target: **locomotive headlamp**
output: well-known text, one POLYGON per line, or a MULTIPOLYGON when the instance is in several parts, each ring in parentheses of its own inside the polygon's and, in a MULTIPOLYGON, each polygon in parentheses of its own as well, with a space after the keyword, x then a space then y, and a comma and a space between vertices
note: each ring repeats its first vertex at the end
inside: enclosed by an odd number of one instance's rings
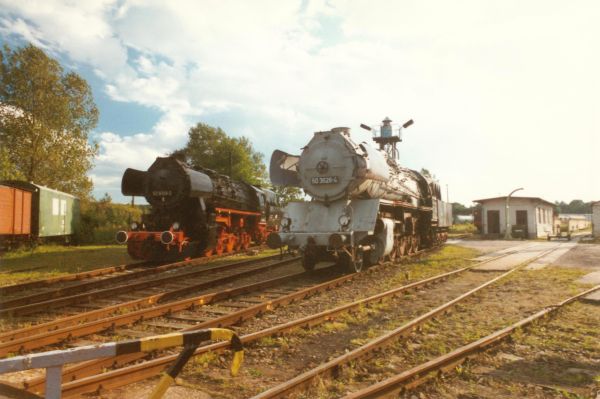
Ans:
POLYGON ((180 223, 178 222, 174 222, 172 226, 173 230, 178 230, 180 227, 180 223))
POLYGON ((162 232, 160 237, 161 241, 161 243, 166 245, 171 244, 174 240, 174 236, 172 232, 168 231, 163 231, 165 232, 162 232))
POLYGON ((131 228, 131 230, 137 230, 138 228, 138 223, 134 222, 132 222, 130 226, 131 228))
POLYGON ((128 235, 127 232, 123 231, 120 231, 116 233, 116 239, 117 243, 122 244, 126 243, 128 239, 128 235))

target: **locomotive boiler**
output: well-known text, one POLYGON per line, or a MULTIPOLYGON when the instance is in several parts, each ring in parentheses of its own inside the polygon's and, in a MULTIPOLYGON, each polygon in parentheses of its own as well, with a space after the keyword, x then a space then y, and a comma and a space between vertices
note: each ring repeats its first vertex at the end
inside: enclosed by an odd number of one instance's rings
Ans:
MULTIPOLYGON (((377 149, 365 142, 357 143, 351 139, 349 128, 341 127, 316 133, 299 156, 293 155, 277 150, 271 155, 270 174, 273 185, 301 187, 313 200, 289 203, 283 212, 280 231, 272 233, 268 238, 268 244, 275 248, 285 245, 300 249, 303 256, 303 267, 308 270, 314 269, 316 263, 322 260, 334 260, 342 267, 350 271, 361 271, 363 266, 378 262, 386 258, 393 260, 442 243, 447 238, 447 230, 451 223, 451 206, 441 200, 440 185, 430 177, 399 165, 396 144, 401 141, 400 128, 395 135, 391 121, 387 117, 376 133, 373 140, 380 145, 377 149)), ((366 125, 360 125, 369 130, 374 130, 366 125)), ((402 127, 411 125, 411 121, 402 127)))
POLYGON ((129 231, 119 231, 116 236, 117 242, 127 244, 129 254, 134 258, 148 260, 175 260, 217 254, 229 253, 248 248, 252 242, 261 243, 276 224, 274 220, 277 216, 277 202, 275 194, 270 190, 259 188, 242 181, 237 181, 208 169, 200 168, 192 168, 184 162, 174 157, 158 157, 146 172, 128 168, 123 175, 121 189, 124 196, 143 196, 151 206, 151 213, 143 215, 142 220, 133 222, 129 231))

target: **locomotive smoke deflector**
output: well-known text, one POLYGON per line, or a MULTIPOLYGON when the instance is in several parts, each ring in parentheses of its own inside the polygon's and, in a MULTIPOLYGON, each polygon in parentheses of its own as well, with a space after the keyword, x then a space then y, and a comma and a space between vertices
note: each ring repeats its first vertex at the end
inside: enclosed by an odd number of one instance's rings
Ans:
POLYGON ((273 184, 279 186, 291 186, 298 187, 301 183, 297 168, 298 163, 300 156, 286 153, 280 150, 275 150, 272 154, 270 164, 269 175, 270 173, 270 178, 273 184))

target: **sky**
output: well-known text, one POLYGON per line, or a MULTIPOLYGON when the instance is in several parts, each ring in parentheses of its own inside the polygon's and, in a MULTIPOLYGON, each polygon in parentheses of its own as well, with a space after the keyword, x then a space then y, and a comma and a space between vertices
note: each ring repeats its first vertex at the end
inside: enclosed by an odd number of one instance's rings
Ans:
POLYGON ((542 197, 547 200, 600 200, 599 156, 600 150, 600 3, 596 1, 533 0, 473 1, 382 0, 376 1, 207 0, 173 1, 105 0, 56 1, 0 0, 0 42, 15 46, 33 43, 90 82, 101 118, 91 136, 101 147, 91 174, 97 199, 108 192, 116 202, 128 200, 120 194, 120 178, 127 167, 146 170, 155 158, 185 145, 189 128, 199 122, 223 128, 231 136, 247 136, 268 161, 274 148, 298 155, 314 133, 340 126, 350 127, 355 141, 370 140, 370 133, 359 128, 360 123, 374 125, 387 116, 400 123, 412 118, 416 123, 404 131, 404 140, 399 146, 401 164, 413 169, 428 168, 448 190, 450 200, 468 205, 475 199, 506 195, 516 187, 525 188, 518 195, 542 197))

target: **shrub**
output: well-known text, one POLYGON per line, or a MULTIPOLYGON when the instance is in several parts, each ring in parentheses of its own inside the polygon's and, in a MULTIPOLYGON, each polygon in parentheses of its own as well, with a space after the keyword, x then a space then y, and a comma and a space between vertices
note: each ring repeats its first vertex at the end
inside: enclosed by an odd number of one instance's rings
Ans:
POLYGON ((110 197, 106 196, 99 201, 91 200, 82 200, 80 204, 80 210, 81 218, 79 231, 76 235, 77 242, 81 244, 107 244, 115 242, 115 233, 119 230, 128 229, 129 224, 133 221, 140 221, 144 209, 140 206, 134 206, 123 204, 116 204, 112 203, 110 197))

